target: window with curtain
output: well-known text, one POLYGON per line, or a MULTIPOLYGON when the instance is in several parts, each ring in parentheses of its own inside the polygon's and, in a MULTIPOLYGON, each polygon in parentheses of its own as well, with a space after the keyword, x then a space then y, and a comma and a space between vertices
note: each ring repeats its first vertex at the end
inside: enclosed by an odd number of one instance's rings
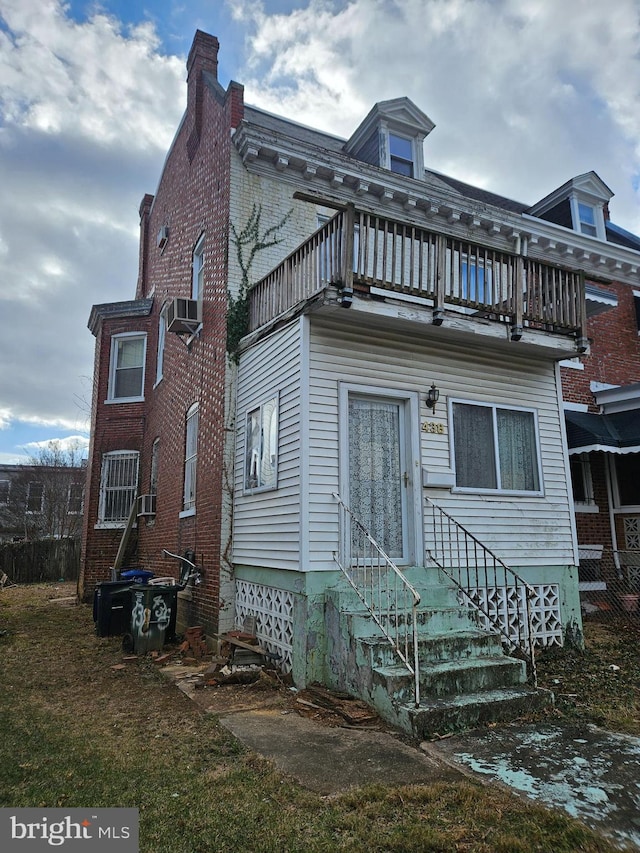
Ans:
POLYGON ((126 334, 112 337, 108 399, 118 401, 143 399, 144 389, 144 369, 146 345, 146 334, 126 334))
POLYGON ((536 421, 533 410, 514 409, 488 404, 478 404, 454 402, 452 406, 453 424, 453 444, 457 487, 465 489, 541 493, 541 484, 536 421))

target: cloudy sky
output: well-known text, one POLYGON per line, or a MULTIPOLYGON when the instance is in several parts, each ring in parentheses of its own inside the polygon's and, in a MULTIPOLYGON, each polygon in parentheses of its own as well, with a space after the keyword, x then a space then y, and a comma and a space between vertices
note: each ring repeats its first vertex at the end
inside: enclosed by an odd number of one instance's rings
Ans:
POLYGON ((185 61, 196 28, 217 35, 221 42, 219 76, 225 87, 231 78, 244 84, 246 102, 347 137, 376 101, 407 94, 437 125, 424 145, 427 166, 531 204, 573 176, 594 169, 615 194, 610 207, 614 222, 640 234, 640 0, 367 0, 105 0, 101 3, 78 0, 0 0, 0 462, 12 461, 31 453, 38 442, 87 435, 94 340, 86 326, 92 304, 134 298, 137 273, 138 207, 144 192, 155 192, 162 162, 186 102, 185 61))

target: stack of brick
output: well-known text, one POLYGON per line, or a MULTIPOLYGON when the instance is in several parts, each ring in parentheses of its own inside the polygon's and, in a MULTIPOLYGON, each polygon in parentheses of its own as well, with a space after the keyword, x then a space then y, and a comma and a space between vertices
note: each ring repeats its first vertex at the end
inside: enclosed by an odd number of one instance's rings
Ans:
POLYGON ((184 635, 184 640, 180 647, 180 651, 188 657, 191 657, 198 661, 209 652, 208 651, 204 630, 205 629, 201 626, 187 628, 184 635))

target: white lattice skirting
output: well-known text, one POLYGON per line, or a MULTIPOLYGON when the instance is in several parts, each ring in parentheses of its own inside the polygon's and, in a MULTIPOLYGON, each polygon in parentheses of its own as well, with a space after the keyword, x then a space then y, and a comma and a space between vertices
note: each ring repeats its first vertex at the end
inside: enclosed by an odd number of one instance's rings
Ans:
POLYGON ((256 634, 262 645, 269 651, 280 656, 279 667, 283 672, 290 672, 292 667, 293 615, 294 594, 288 591, 243 580, 236 580, 235 623, 237 628, 242 628, 245 616, 252 616, 256 617, 256 634))
MULTIPOLYGON (((560 612, 559 589, 557 584, 532 585, 535 592, 531 607, 532 634, 535 645, 541 647, 556 645, 563 646, 563 633, 560 612)), ((471 588, 469 591, 473 598, 488 612, 492 614, 497 613, 497 619, 503 631, 517 644, 518 640, 518 613, 526 613, 525 594, 524 588, 506 587, 471 588)), ((491 630, 489 619, 479 611, 479 625, 486 630, 491 630)), ((525 639, 528 634, 528 629, 525 623, 524 628, 525 639)))

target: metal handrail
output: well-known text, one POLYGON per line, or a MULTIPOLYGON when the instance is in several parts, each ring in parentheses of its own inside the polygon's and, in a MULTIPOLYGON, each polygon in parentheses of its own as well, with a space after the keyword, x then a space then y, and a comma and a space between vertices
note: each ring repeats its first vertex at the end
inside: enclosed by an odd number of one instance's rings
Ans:
POLYGON ((511 653, 517 648, 527 660, 531 680, 535 686, 537 681, 532 620, 532 601, 536 595, 534 588, 496 555, 466 528, 425 495, 426 505, 432 509, 432 549, 425 548, 427 555, 461 592, 470 605, 482 614, 492 628, 499 632, 503 639, 503 643, 511 653), (497 593, 499 589, 504 589, 504 597, 501 602, 497 593))
POLYGON ((414 680, 414 700, 417 708, 420 702, 417 614, 417 608, 420 602, 420 595, 337 493, 332 493, 340 507, 340 523, 341 541, 340 554, 334 553, 334 560, 378 627, 414 680), (346 555, 343 563, 340 555, 346 555))

